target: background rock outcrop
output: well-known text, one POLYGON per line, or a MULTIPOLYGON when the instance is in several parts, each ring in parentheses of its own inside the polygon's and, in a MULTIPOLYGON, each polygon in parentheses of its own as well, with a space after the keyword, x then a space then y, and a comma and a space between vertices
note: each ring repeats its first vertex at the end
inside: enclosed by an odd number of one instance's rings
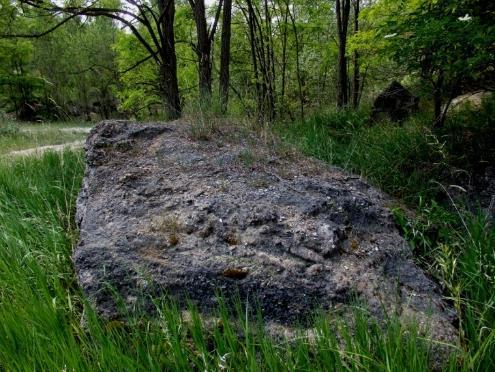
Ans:
POLYGON ((317 308, 330 308, 359 299, 380 319, 388 312, 428 325, 436 339, 451 341, 455 338, 454 313, 443 300, 437 286, 411 261, 411 249, 399 234, 387 206, 388 198, 358 178, 341 170, 304 157, 279 155, 254 141, 196 141, 191 138, 189 127, 183 123, 139 124, 107 120, 94 128, 87 139, 86 148, 87 169, 78 203, 77 219, 80 226, 80 240, 73 257, 80 285, 102 315, 109 318, 116 316, 116 308, 110 288, 114 288, 130 308, 143 296, 167 293, 176 296, 181 301, 187 297, 197 303, 200 310, 206 312, 216 305, 215 291, 220 290, 227 299, 238 293, 241 300, 258 301, 267 320, 284 325, 303 321, 317 308))
POLYGON ((372 120, 377 120, 380 115, 386 115, 391 120, 397 122, 401 122, 409 117, 413 113, 419 110, 419 97, 416 97, 397 81, 393 81, 385 90, 378 95, 374 102, 372 114, 372 120))

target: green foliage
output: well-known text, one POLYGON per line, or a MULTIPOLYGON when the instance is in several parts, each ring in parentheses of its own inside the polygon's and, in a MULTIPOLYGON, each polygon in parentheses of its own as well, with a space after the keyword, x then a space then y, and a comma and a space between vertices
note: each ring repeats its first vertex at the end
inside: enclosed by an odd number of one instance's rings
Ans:
MULTIPOLYGON (((155 64, 153 60, 149 60, 121 75, 122 89, 118 90, 116 93, 120 101, 120 109, 138 118, 152 116, 152 105, 161 105, 160 97, 157 91, 158 81, 158 72, 155 64)), ((116 54, 116 60, 120 71, 125 71, 136 65, 147 57, 147 53, 145 49, 133 36, 126 33, 119 33, 116 42, 113 46, 116 54)))
MULTIPOLYGON (((44 119, 63 119, 74 116, 82 116, 94 110, 103 117, 109 117, 115 106, 113 94, 117 81, 112 48, 117 30, 111 20, 99 18, 93 20, 76 17, 60 28, 42 38, 0 38, 0 107, 5 107, 6 111, 14 112, 21 120, 44 119)), ((60 16, 38 17, 34 11, 27 9, 22 10, 11 2, 5 1, 0 6, 0 35, 27 35, 48 29, 60 21, 60 16)))
POLYGON ((490 19, 495 15, 493 5, 473 0, 460 1, 456 0, 401 0, 397 1, 387 0, 380 0, 364 11, 364 18, 374 26, 370 29, 357 37, 357 43, 362 46, 367 44, 384 58, 391 58, 408 73, 426 83, 424 94, 430 95, 437 91, 445 98, 453 98, 461 89, 462 84, 476 86, 493 84, 492 77, 487 82, 488 77, 493 75, 493 69, 495 45, 495 27, 490 19))
MULTIPOLYGON (((32 61, 34 50, 33 44, 30 40, 4 39, 0 39, 0 107, 4 106, 6 110, 14 112, 20 116, 25 105, 31 103, 39 96, 41 89, 44 85, 42 80, 32 73, 32 61)), ((29 27, 30 21, 18 16, 18 11, 9 1, 0 1, 0 33, 10 32, 17 29, 25 29, 29 27)))
POLYGON ((414 247, 418 258, 441 283, 447 295, 453 303, 459 316, 461 341, 471 353, 464 358, 465 365, 468 369, 479 368, 490 370, 495 368, 495 361, 493 357, 495 350, 495 256, 493 248, 495 244, 495 226, 489 224, 484 214, 473 215, 457 209, 456 213, 448 210, 432 201, 429 205, 422 203, 416 217, 409 222, 400 211, 396 211, 397 219, 406 237, 414 247))

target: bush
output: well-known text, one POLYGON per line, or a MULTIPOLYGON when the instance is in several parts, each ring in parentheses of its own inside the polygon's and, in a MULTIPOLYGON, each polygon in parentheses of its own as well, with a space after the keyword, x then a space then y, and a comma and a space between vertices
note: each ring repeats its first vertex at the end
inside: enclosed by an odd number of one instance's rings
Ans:
POLYGON ((0 137, 13 137, 18 136, 20 131, 18 126, 14 123, 10 122, 1 122, 0 120, 0 137))

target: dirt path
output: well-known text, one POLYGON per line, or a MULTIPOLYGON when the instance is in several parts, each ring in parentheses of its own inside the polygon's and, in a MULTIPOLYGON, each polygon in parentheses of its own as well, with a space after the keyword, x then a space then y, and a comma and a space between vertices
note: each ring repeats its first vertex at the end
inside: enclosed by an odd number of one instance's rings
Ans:
POLYGON ((75 127, 59 128, 53 127, 55 128, 47 127, 42 127, 38 128, 25 128, 20 130, 23 132, 29 132, 33 133, 51 130, 54 130, 67 133, 78 133, 87 134, 91 131, 92 127, 75 127))
POLYGON ((40 156, 44 153, 48 151, 60 152, 67 149, 76 149, 81 148, 84 144, 84 140, 77 141, 56 145, 49 145, 26 149, 22 150, 12 151, 5 156, 15 157, 24 156, 32 156, 30 155, 40 156))
POLYGON ((60 128, 59 130, 63 132, 76 133, 80 133, 89 134, 90 130, 91 132, 92 127, 76 127, 72 128, 60 128))

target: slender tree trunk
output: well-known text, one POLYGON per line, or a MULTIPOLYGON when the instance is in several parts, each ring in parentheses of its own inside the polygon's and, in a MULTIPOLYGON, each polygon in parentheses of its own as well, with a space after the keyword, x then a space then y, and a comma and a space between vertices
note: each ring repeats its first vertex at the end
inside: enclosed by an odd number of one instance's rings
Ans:
POLYGON ((444 122, 444 116, 442 111, 442 107, 443 99, 442 95, 444 79, 444 75, 443 71, 440 71, 437 79, 434 83, 433 91, 434 111, 434 127, 442 127, 444 122))
POLYGON ((255 81, 257 104, 257 110, 259 124, 263 122, 263 96, 262 89, 259 78, 259 74, 257 54, 257 50, 258 48, 257 43, 255 21, 256 16, 251 1, 247 0, 248 10, 246 16, 249 28, 249 34, 251 54, 255 81))
POLYGON ((285 111, 285 101, 286 81, 287 59, 287 48, 288 26, 288 7, 286 7, 284 14, 283 32, 282 39, 282 68, 281 75, 282 73, 281 90, 280 96, 281 102, 281 109, 285 111))
MULTIPOLYGON (((358 108, 359 104, 361 80, 360 72, 359 59, 359 54, 357 50, 355 50, 353 63, 354 67, 353 88, 352 104, 354 109, 358 108)), ((360 4, 360 0, 354 0, 354 34, 357 34, 359 31, 359 22, 360 4)))
POLYGON ((207 25, 205 4, 204 0, 196 0, 194 3, 193 9, 197 33, 197 42, 196 51, 198 58, 199 82, 199 88, 200 98, 204 104, 205 103, 209 102, 212 91, 212 74, 211 51, 211 44, 207 25))
POLYGON ((224 114, 227 110, 228 106, 229 92, 230 68, 230 54, 231 32, 232 0, 225 0, 224 3, 223 16, 222 23, 221 46, 220 69, 220 76, 219 87, 221 108, 221 112, 224 114))
POLYGON ((340 108, 344 107, 348 105, 348 86, 346 49, 347 43, 347 34, 350 11, 350 0, 336 0, 336 14, 337 22, 339 47, 338 50, 338 60, 337 105, 340 108))
POLYGON ((276 94, 275 89, 275 65, 273 40, 272 27, 272 19, 270 11, 268 4, 268 0, 264 0, 265 33, 264 31, 266 51, 265 66, 266 64, 266 71, 265 75, 267 87, 267 100, 269 119, 270 123, 274 121, 276 116, 275 107, 276 94))
MULTIPOLYGON (((304 109, 303 82, 302 81, 300 63, 300 45, 299 36, 296 23, 295 16, 290 10, 289 6, 289 2, 286 1, 287 11, 291 20, 293 30, 295 39, 296 63, 296 71, 298 86, 299 97, 300 103, 300 119, 303 120, 305 116, 304 109)), ((295 6, 294 9, 295 12, 295 6)))
POLYGON ((175 0, 158 0, 159 14, 163 14, 161 23, 162 33, 162 49, 160 57, 161 63, 159 67, 160 73, 160 90, 163 95, 165 103, 165 108, 169 120, 178 119, 181 115, 181 108, 177 75, 177 65, 175 45, 174 25, 175 9, 175 0))

